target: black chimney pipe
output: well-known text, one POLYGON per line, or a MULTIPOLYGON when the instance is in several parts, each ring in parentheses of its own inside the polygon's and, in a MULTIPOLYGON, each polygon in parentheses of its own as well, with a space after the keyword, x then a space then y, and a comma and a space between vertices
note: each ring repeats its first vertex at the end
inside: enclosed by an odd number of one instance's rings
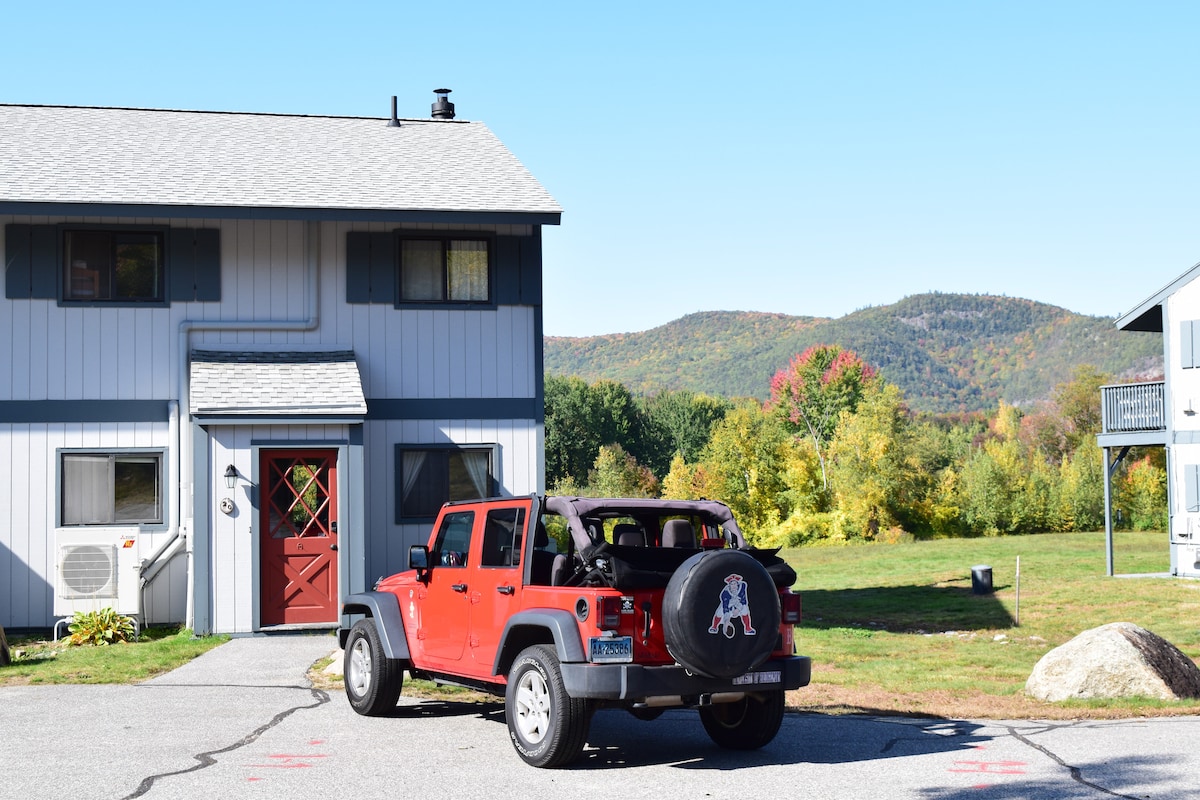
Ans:
POLYGON ((400 127, 397 111, 397 96, 392 96, 391 105, 391 118, 387 125, 390 127, 400 127))
POLYGON ((431 115, 433 119, 447 119, 451 120, 455 118, 454 104, 448 100, 448 95, 452 90, 443 88, 434 90, 437 100, 431 107, 432 112, 431 115))

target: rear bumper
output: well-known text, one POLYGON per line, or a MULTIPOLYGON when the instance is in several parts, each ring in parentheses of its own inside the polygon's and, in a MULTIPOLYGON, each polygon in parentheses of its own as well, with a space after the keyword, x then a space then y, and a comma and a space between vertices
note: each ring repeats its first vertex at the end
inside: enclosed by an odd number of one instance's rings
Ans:
POLYGON ((811 659, 805 656, 792 656, 768 660, 750 672, 759 682, 765 673, 779 671, 780 682, 737 683, 737 679, 717 679, 692 674, 680 666, 646 666, 631 664, 564 663, 560 665, 565 688, 569 695, 576 698, 639 701, 651 697, 679 696, 685 699, 718 693, 794 689, 807 685, 811 676, 811 659))

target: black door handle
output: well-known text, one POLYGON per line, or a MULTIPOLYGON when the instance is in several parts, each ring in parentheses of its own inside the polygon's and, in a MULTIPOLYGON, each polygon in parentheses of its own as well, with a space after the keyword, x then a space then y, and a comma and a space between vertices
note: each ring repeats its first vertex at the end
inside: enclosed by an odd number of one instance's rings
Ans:
POLYGON ((335 543, 330 545, 330 551, 337 551, 339 546, 335 543))
POLYGON ((514 587, 510 586, 500 586, 496 588, 498 592, 505 595, 510 595, 514 594, 514 587))
POLYGON ((457 584, 452 584, 451 587, 453 591, 461 593, 465 593, 467 590, 467 584, 463 583, 459 583, 457 584))

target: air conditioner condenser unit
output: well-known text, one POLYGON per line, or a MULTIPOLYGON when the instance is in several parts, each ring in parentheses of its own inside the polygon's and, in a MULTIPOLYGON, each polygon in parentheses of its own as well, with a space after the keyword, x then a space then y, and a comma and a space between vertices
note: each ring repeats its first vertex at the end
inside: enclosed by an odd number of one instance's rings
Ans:
POLYGON ((125 530, 96 528, 61 531, 57 547, 57 569, 54 614, 58 617, 72 616, 77 612, 91 612, 109 608, 127 616, 140 617, 141 605, 140 554, 137 535, 125 530))

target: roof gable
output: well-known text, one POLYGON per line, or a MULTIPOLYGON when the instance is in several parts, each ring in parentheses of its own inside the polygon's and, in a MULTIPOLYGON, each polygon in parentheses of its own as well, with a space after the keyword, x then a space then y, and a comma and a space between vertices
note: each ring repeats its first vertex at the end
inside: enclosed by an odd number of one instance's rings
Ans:
POLYGON ((332 209, 341 211, 462 212, 545 215, 555 224, 562 208, 484 123, 454 120, 402 120, 399 127, 389 127, 387 119, 80 107, 0 105, 0 211, 17 204, 81 204, 279 209, 332 209))

